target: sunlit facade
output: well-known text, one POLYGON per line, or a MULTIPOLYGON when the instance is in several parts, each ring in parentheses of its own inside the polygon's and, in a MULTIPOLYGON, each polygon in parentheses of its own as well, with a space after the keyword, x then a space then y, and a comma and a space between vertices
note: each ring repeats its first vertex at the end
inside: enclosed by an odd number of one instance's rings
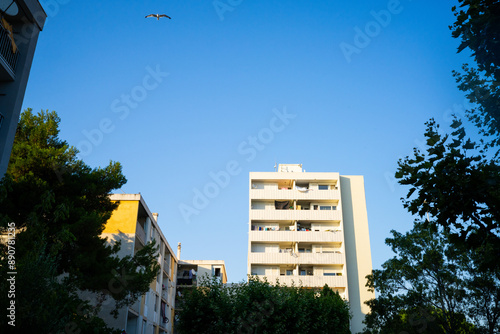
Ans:
POLYGON ((304 287, 319 288, 326 284, 350 302, 353 317, 350 330, 356 332, 363 330, 362 321, 368 310, 365 301, 374 298, 374 294, 367 290, 365 276, 371 273, 372 267, 363 176, 342 176, 334 172, 305 172, 299 164, 280 164, 275 172, 251 172, 249 187, 249 233, 248 256, 248 274, 264 278, 271 282, 300 285, 304 287))

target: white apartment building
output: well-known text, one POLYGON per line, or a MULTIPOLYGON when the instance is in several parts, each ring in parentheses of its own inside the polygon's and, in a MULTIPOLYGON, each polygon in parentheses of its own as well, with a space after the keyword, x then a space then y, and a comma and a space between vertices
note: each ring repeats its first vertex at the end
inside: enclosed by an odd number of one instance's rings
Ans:
MULTIPOLYGON (((176 297, 176 312, 182 310, 182 297, 186 290, 198 287, 201 281, 205 279, 209 280, 215 278, 219 278, 221 283, 226 284, 227 282, 227 275, 224 260, 179 260, 177 274, 176 297)), ((179 256, 179 250, 178 252, 178 258, 179 256)))
POLYGON ((372 268, 363 176, 342 176, 334 172, 304 172, 301 164, 280 164, 276 172, 250 172, 249 189, 249 233, 248 256, 248 274, 256 275, 260 278, 266 277, 268 281, 299 285, 306 287, 320 288, 326 285, 339 292, 342 297, 349 300, 352 313, 351 330, 354 333, 362 331, 364 315, 370 310, 364 302, 374 298, 374 293, 367 291, 365 275, 371 274, 372 268))

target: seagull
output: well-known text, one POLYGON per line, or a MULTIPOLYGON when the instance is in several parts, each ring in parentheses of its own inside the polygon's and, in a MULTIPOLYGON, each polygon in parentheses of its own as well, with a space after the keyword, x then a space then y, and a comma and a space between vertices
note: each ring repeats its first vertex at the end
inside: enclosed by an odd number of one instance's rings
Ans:
POLYGON ((163 14, 151 14, 146 16, 145 17, 145 18, 154 17, 156 17, 158 21, 161 17, 165 17, 169 19, 170 19, 172 18, 167 15, 163 14))

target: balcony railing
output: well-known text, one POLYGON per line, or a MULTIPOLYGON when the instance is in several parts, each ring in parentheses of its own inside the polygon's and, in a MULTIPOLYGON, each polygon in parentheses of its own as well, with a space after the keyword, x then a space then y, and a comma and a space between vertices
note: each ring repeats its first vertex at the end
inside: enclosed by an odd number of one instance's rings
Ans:
POLYGON ((328 220, 330 221, 335 220, 339 221, 342 220, 342 215, 341 210, 287 210, 265 209, 250 209, 250 219, 255 220, 323 220, 328 220))
POLYGON ((299 231, 250 231, 249 237, 251 241, 256 241, 285 242, 289 241, 300 242, 344 242, 344 235, 342 231, 332 232, 299 231))
POLYGON ((134 311, 135 313, 140 314, 141 300, 140 298, 130 306, 130 309, 134 311))
POLYGON ((343 288, 347 287, 347 281, 345 276, 330 276, 308 275, 310 276, 302 275, 294 275, 286 276, 282 275, 278 276, 272 276, 265 275, 257 277, 261 278, 266 277, 270 283, 275 283, 277 278, 281 284, 285 284, 289 287, 293 283, 297 286, 300 284, 305 287, 322 287, 326 284, 332 288, 343 288))
POLYGON ((250 199, 280 199, 285 200, 289 199, 296 200, 323 200, 340 199, 340 190, 327 190, 309 189, 301 191, 296 189, 282 189, 275 188, 271 189, 250 189, 250 199))
POLYGON ((136 235, 143 244, 145 245, 146 239, 146 234, 143 227, 141 226, 139 222, 137 222, 136 225, 136 235))
POLYGON ((14 54, 12 46, 12 42, 9 36, 9 32, 0 25, 0 56, 2 61, 7 66, 9 71, 11 72, 12 76, 14 76, 17 60, 19 56, 19 51, 17 50, 14 54))
POLYGON ((181 285, 189 286, 196 285, 196 277, 192 277, 194 278, 177 278, 177 284, 178 286, 181 285))
POLYGON ((344 255, 341 253, 257 253, 255 252, 248 255, 248 259, 249 263, 254 264, 345 264, 344 255))
POLYGON ((168 276, 170 276, 170 267, 169 263, 166 263, 168 262, 164 260, 163 263, 163 269, 168 276))

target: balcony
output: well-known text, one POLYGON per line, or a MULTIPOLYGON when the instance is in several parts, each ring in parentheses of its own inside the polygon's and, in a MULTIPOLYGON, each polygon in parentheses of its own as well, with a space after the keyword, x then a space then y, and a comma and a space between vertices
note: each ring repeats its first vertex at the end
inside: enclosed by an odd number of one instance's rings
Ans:
POLYGON ((19 55, 19 51, 13 52, 11 39, 10 39, 8 31, 0 25, 0 80, 7 79, 14 80, 15 76, 15 70, 17 62, 19 55))
POLYGON ((197 285, 197 281, 196 276, 191 277, 193 278, 179 277, 177 277, 177 286, 195 286, 197 285))
POLYGON ((163 290, 161 296, 161 298, 165 300, 166 302, 170 302, 169 293, 169 291, 165 290, 163 290))
POLYGON ((342 215, 340 210, 292 210, 294 209, 287 210, 265 209, 250 209, 250 220, 286 220, 290 221, 299 220, 312 220, 316 221, 323 220, 333 221, 335 220, 339 221, 342 220, 342 215))
POLYGON ((249 263, 254 264, 323 264, 344 264, 345 262, 343 254, 339 253, 250 253, 248 257, 249 263))
POLYGON ((141 298, 139 298, 139 299, 130 306, 129 305, 130 310, 131 310, 137 314, 138 315, 140 314, 141 300, 141 298))
POLYGON ((251 241, 278 242, 343 242, 344 240, 343 231, 331 232, 300 231, 250 231, 249 237, 251 241))
POLYGON ((146 243, 146 234, 143 227, 142 226, 138 221, 136 224, 136 236, 142 243, 144 246, 146 243))
POLYGON ((168 262, 164 260, 163 263, 163 271, 168 275, 166 276, 170 276, 170 267, 169 263, 166 263, 168 262))
POLYGON ((332 288, 347 288, 347 281, 345 276, 319 276, 313 275, 309 276, 301 275, 296 275, 284 276, 280 275, 280 276, 257 276, 261 279, 266 277, 268 282, 273 283, 278 279, 281 284, 286 284, 287 286, 291 286, 293 282, 296 286, 301 285, 305 287, 322 287, 326 284, 332 288))
POLYGON ((296 189, 250 189, 250 199, 263 200, 272 200, 277 199, 290 200, 325 200, 340 199, 340 190, 327 190, 309 189, 305 191, 300 191, 296 189))

